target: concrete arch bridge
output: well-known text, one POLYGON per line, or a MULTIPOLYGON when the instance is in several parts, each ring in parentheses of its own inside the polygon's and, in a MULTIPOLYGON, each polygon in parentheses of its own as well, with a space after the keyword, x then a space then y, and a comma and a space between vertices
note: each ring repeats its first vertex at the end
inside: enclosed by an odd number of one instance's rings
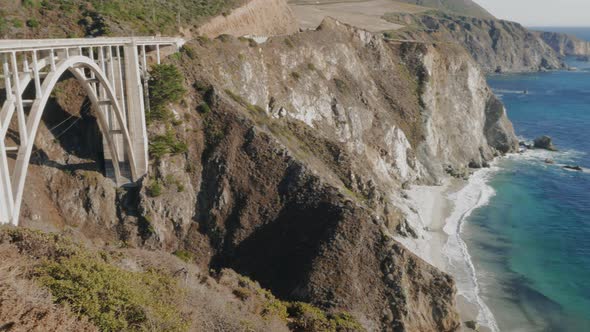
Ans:
POLYGON ((85 90, 96 114, 99 128, 102 134, 106 173, 120 186, 136 181, 148 171, 148 145, 145 118, 144 90, 147 86, 148 52, 159 62, 164 53, 169 54, 171 49, 176 52, 185 42, 180 38, 136 37, 128 38, 51 39, 45 40, 0 40, 0 61, 2 65, 2 75, 0 79, 0 99, 3 103, 0 112, 0 224, 10 223, 18 226, 19 215, 30 158, 44 109, 55 86, 64 73, 70 72, 85 90), (18 132, 12 140, 6 139, 9 127, 18 132))

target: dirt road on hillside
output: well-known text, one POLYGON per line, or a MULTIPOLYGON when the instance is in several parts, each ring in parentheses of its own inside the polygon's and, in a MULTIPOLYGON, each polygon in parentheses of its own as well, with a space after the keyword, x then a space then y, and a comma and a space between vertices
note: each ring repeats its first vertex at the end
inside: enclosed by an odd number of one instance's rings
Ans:
POLYGON ((342 22, 374 32, 397 29, 403 26, 385 21, 382 17, 385 13, 401 12, 414 13, 428 10, 426 8, 408 4, 396 2, 389 0, 314 0, 292 0, 288 3, 293 9, 299 21, 300 25, 304 29, 315 29, 327 15, 342 22))

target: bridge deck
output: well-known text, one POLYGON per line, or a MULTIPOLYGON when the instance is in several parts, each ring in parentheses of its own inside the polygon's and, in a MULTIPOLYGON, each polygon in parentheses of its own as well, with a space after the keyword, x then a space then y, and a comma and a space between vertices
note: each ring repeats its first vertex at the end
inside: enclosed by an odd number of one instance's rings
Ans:
POLYGON ((184 43, 184 39, 171 37, 100 37, 98 38, 82 38, 60 39, 40 39, 18 40, 0 40, 0 52, 43 50, 66 48, 91 47, 109 46, 126 45, 134 43, 139 46, 174 45, 180 48, 184 43))

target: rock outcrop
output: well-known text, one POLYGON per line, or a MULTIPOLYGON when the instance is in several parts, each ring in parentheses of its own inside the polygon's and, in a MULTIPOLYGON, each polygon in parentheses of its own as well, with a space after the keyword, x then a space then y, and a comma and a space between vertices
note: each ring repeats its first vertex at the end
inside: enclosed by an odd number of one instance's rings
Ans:
POLYGON ((564 68, 564 64, 558 53, 553 50, 537 33, 528 30, 518 23, 501 20, 462 16, 446 13, 428 13, 424 14, 387 14, 387 19, 394 23, 403 24, 409 27, 393 33, 398 38, 437 42, 443 41, 456 43, 465 47, 480 66, 487 72, 519 72, 548 70, 564 68))
POLYGON ((213 18, 208 22, 204 24, 197 29, 197 34, 213 38, 223 34, 233 35, 238 37, 247 35, 260 36, 270 36, 291 34, 298 31, 298 24, 291 9, 288 5, 285 0, 248 0, 246 4, 234 9, 228 14, 221 15, 213 18))
POLYGON ((533 145, 534 143, 534 148, 550 150, 551 151, 557 151, 557 148, 553 145, 552 138, 548 136, 542 136, 535 139, 533 145))

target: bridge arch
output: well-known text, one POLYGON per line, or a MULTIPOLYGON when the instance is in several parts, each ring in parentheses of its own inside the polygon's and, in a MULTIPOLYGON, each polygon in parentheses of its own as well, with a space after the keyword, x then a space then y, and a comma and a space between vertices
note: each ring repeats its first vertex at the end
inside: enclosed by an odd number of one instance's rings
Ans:
POLYGON ((144 101, 144 90, 147 85, 147 49, 155 50, 155 58, 160 62, 160 46, 177 51, 185 42, 180 38, 150 37, 130 38, 57 39, 53 40, 0 40, 0 57, 5 96, 0 113, 0 224, 9 223, 18 225, 20 210, 27 174, 35 140, 43 114, 52 92, 63 74, 69 71, 84 89, 96 114, 98 126, 103 136, 103 149, 105 153, 105 165, 108 159, 107 176, 113 178, 117 186, 135 182, 147 172, 148 148, 144 101), (6 138, 10 127, 19 133, 13 140, 15 146, 6 146, 6 138), (8 151, 16 154, 13 164, 9 164, 8 151), (29 92, 34 92, 35 98, 27 99, 29 92), (14 128, 10 124, 18 124, 14 128))
POLYGON ((27 142, 25 149, 19 149, 15 165, 14 180, 12 190, 16 195, 14 209, 19 212, 26 181, 26 177, 34 143, 42 116, 50 96, 59 80, 66 71, 71 72, 76 79, 82 86, 86 92, 96 113, 99 127, 108 144, 113 160, 113 165, 116 179, 120 179, 122 174, 119 159, 112 132, 110 132, 107 117, 104 111, 104 106, 111 106, 123 138, 124 148, 131 172, 131 181, 137 180, 138 175, 134 153, 132 149, 130 135, 124 120, 122 110, 115 96, 114 89, 101 69, 92 59, 84 56, 74 56, 59 62, 56 66, 55 70, 48 75, 41 86, 42 93, 41 97, 35 100, 31 108, 26 124, 27 142), (100 100, 99 92, 101 88, 106 93, 100 100), (101 85, 98 90, 91 86, 93 84, 101 85), (92 73, 94 78, 88 77, 86 71, 92 73))

